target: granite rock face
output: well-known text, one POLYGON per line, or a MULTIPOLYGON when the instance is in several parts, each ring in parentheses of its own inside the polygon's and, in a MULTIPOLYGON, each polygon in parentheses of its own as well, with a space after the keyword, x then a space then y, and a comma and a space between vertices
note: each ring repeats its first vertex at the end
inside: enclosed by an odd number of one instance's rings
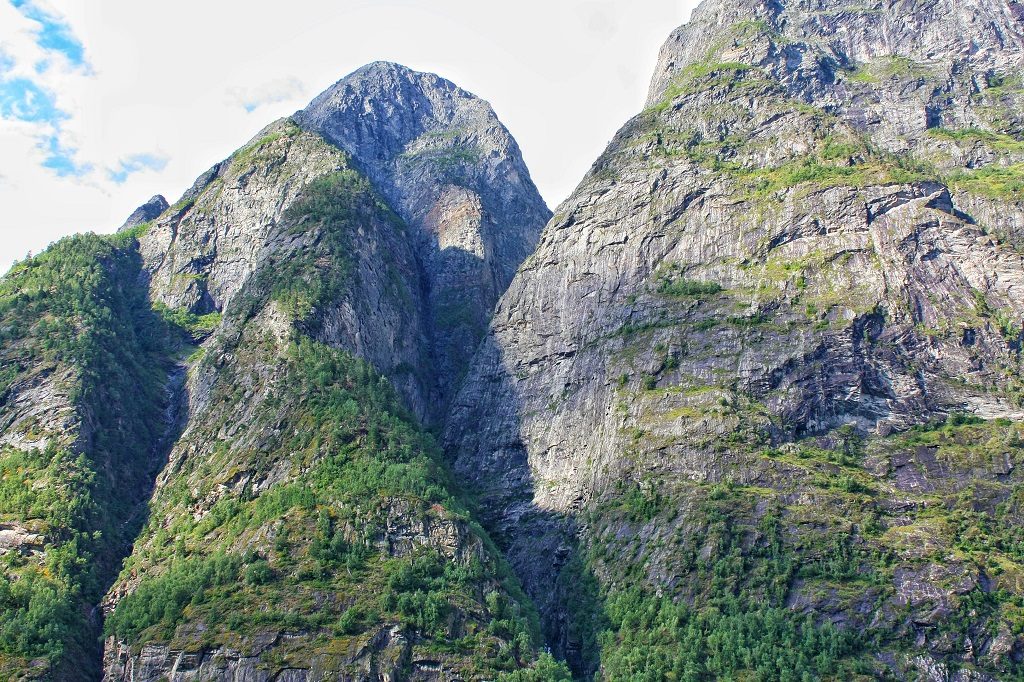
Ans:
MULTIPOLYGON (((201 315, 224 314, 240 290, 258 273, 297 256, 314 252, 318 237, 285 220, 285 213, 310 183, 349 168, 350 157, 315 134, 306 132, 285 119, 269 126, 238 152, 209 171, 139 239, 154 300, 170 309, 201 315)), ((399 230, 351 239, 352 259, 359 274, 350 290, 328 310, 320 311, 323 321, 319 333, 323 340, 367 358, 399 387, 417 414, 425 414, 434 383, 431 373, 409 372, 409 368, 429 368, 429 340, 419 266, 414 255, 414 244, 399 230)), ((331 264, 325 261, 313 265, 312 274, 329 271, 331 264)))
MULTIPOLYGON (((103 605, 108 627, 103 666, 108 680, 461 680, 531 665, 539 653, 534 614, 494 547, 456 500, 435 445, 420 424, 437 417, 443 386, 458 379, 454 363, 465 363, 497 298, 548 216, 510 137, 486 105, 441 79, 390 65, 373 65, 344 80, 327 94, 356 87, 366 107, 385 107, 389 115, 355 117, 346 103, 317 100, 309 111, 344 113, 363 136, 360 146, 342 144, 314 129, 305 113, 271 124, 243 148, 199 178, 185 196, 137 237, 155 308, 186 332, 192 350, 185 363, 181 430, 156 481, 148 521, 103 605), (470 134, 478 154, 425 166, 402 181, 370 163, 391 149, 393 126, 400 121, 418 131, 404 146, 429 133, 448 141, 453 125, 470 134), (417 100, 364 83, 390 73, 416 85, 417 100), (153 607, 196 577, 202 581, 187 606, 153 607), (461 305, 454 321, 444 323, 446 345, 440 345, 435 305, 461 305), (442 238, 439 245, 423 238, 427 224, 442 238), (502 628, 486 627, 500 616, 502 628)), ((330 130, 339 136, 345 122, 332 119, 330 130)))
POLYGON ((439 382, 437 398, 448 399, 465 370, 466 363, 483 334, 498 296, 506 289, 520 263, 533 251, 541 229, 551 215, 531 180, 516 142, 486 102, 433 74, 419 73, 393 63, 377 62, 360 69, 335 84, 294 117, 297 123, 348 152, 410 227, 423 273, 430 333, 439 382))
POLYGON ((151 221, 159 217, 170 205, 162 195, 156 195, 135 210, 118 230, 119 232, 130 229, 151 221))
POLYGON ((317 658, 311 667, 269 669, 261 656, 280 646, 301 647, 308 644, 301 633, 272 634, 259 638, 249 650, 218 649, 200 652, 177 651, 161 645, 145 645, 138 655, 126 648, 108 654, 108 676, 138 682, 159 682, 163 680, 243 680, 254 682, 309 682, 326 678, 337 680, 391 680, 406 679, 427 682, 448 679, 440 668, 431 661, 414 659, 411 641, 414 635, 405 631, 398 625, 378 629, 362 644, 354 646, 351 651, 317 658))
MULTIPOLYGON (((1024 314, 1024 262, 1020 250, 1020 71, 1024 30, 1016 4, 1003 2, 790 2, 706 0, 663 47, 646 109, 624 126, 572 196, 562 204, 498 305, 491 329, 451 410, 444 436, 458 473, 474 481, 493 529, 543 614, 550 641, 582 669, 597 665, 574 625, 568 575, 576 557, 587 555, 598 580, 613 593, 642 573, 651 592, 702 602, 679 551, 656 548, 705 533, 696 506, 727 484, 751 501, 751 529, 771 505, 802 501, 779 512, 797 555, 813 544, 798 518, 814 517, 819 530, 852 532, 857 547, 895 553, 897 563, 918 561, 907 548, 893 549, 889 537, 873 538, 845 514, 834 516, 808 477, 810 465, 770 455, 851 428, 874 447, 888 449, 906 429, 955 413, 1013 421, 1024 418, 1018 369, 1024 314), (623 514, 638 496, 659 509, 645 526, 623 514)), ((912 641, 922 657, 892 662, 880 648, 876 658, 890 672, 917 668, 929 679, 945 679, 947 664, 977 664, 983 680, 1010 659, 984 658, 985 627, 999 628, 1005 613, 972 630, 973 654, 949 647, 940 632, 956 626, 937 609, 935 621, 875 624, 912 641)), ((881 600, 895 611, 929 593, 904 589, 909 580, 944 585, 945 578, 886 570, 881 600)), ((991 480, 1005 500, 1016 480, 953 467, 933 475, 960 489, 991 480)), ((857 604, 845 602, 830 611, 819 603, 816 617, 857 624, 857 604)), ((883 529, 923 522, 869 502, 883 529)), ((890 492, 884 476, 868 487, 883 500, 890 492)), ((603 652, 602 675, 623 674, 603 652)))
POLYGON ((383 62, 368 65, 338 82, 290 120, 272 124, 235 155, 210 169, 142 238, 143 249, 157 299, 168 306, 200 314, 223 311, 246 278, 283 246, 279 226, 284 212, 307 182, 334 170, 340 155, 345 154, 409 227, 409 244, 405 248, 415 259, 398 278, 409 291, 410 345, 427 354, 424 358, 410 357, 388 330, 381 339, 371 325, 355 335, 389 377, 406 386, 411 380, 395 376, 390 367, 416 368, 420 385, 405 392, 418 414, 434 422, 482 336, 496 300, 532 248, 550 213, 531 181, 517 145, 488 104, 439 77, 383 62))

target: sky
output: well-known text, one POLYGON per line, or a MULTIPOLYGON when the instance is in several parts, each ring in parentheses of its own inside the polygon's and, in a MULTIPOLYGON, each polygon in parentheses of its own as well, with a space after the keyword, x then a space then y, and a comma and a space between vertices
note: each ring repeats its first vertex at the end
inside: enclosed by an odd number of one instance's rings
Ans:
POLYGON ((551 208, 566 198, 621 125, 642 108, 658 50, 672 29, 685 22, 697 0, 644 0, 642 11, 626 0, 521 0, 516 3, 492 3, 475 0, 293 0, 287 3, 179 0, 170 4, 127 0, 0 0, 0 270, 70 233, 114 231, 136 207, 158 192, 174 203, 198 175, 242 145, 269 122, 302 108, 317 94, 366 62, 388 60, 441 75, 488 101, 518 141, 536 184, 551 208))

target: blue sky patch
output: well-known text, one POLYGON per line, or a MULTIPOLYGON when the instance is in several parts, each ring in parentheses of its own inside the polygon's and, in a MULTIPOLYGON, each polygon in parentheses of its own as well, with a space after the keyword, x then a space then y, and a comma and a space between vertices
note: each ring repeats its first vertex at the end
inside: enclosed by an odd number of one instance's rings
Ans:
POLYGON ((52 170, 59 177, 80 177, 90 173, 93 169, 92 164, 80 164, 75 159, 77 150, 65 147, 55 133, 41 140, 38 146, 45 152, 46 157, 42 163, 43 167, 52 170))
MULTIPOLYGON (((12 72, 17 64, 11 56, 0 50, 0 118, 38 124, 37 146, 43 153, 42 166, 52 171, 59 177, 82 177, 95 170, 92 164, 78 162, 77 157, 78 150, 63 141, 62 123, 71 117, 58 106, 56 94, 32 77, 14 76, 12 72)), ((43 76, 50 67, 52 60, 59 54, 87 75, 91 75, 82 43, 75 37, 69 25, 62 18, 43 9, 31 0, 10 0, 10 4, 28 19, 36 23, 35 42, 45 55, 34 64, 35 73, 43 76)))
POLYGON ((68 114, 57 107, 54 95, 27 78, 15 78, 8 80, 0 80, 0 118, 38 124, 50 132, 43 133, 39 139, 38 146, 45 154, 42 166, 53 171, 60 177, 80 177, 91 172, 93 168, 91 164, 78 163, 75 158, 77 151, 64 145, 60 139, 60 128, 62 121, 68 118, 68 114))
POLYGON ((0 117, 29 122, 49 123, 56 124, 60 121, 68 118, 67 114, 57 107, 55 97, 49 92, 27 78, 15 78, 10 80, 0 81, 0 117))
POLYGON ((70 27, 64 20, 45 11, 30 0, 10 0, 12 5, 25 17, 39 24, 39 28, 36 35, 36 42, 42 49, 57 52, 64 55, 71 64, 80 67, 86 67, 84 46, 74 35, 70 27))
POLYGON ((107 177, 116 184, 123 184, 130 175, 147 170, 160 171, 164 169, 168 162, 168 157, 147 153, 140 153, 119 160, 117 169, 107 169, 107 177))

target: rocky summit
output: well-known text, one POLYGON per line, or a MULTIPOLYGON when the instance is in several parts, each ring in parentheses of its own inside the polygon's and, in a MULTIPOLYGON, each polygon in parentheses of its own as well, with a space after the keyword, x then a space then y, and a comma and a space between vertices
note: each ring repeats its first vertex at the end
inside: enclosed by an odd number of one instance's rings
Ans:
POLYGON ((1024 107, 1024 6, 1011 0, 705 0, 662 47, 645 108, 626 124, 553 217, 535 189, 515 141, 486 103, 438 76, 378 62, 356 71, 210 169, 175 205, 155 196, 111 236, 72 236, 12 268, 0 285, 0 677, 14 680, 318 682, 322 680, 872 680, 986 682, 1024 677, 1024 107))

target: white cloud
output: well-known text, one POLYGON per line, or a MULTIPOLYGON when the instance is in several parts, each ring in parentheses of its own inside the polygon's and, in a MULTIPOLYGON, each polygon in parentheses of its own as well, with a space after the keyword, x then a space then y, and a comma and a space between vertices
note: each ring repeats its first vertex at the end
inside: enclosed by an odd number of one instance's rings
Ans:
POLYGON ((583 20, 587 29, 605 40, 615 34, 617 30, 617 25, 614 19, 614 5, 610 2, 587 2, 581 7, 583 20))
POLYGON ((25 78, 52 96, 54 109, 68 115, 55 125, 0 117, 0 173, 9 179, 0 189, 0 270, 30 249, 37 251, 61 235, 86 230, 113 231, 138 204, 160 192, 173 202, 200 173, 235 150, 268 123, 302 107, 321 90, 364 63, 384 58, 440 74, 489 101, 520 143, 534 179, 552 208, 569 193, 620 126, 641 108, 658 49, 671 30, 685 20, 696 0, 648 0, 641 11, 625 0, 525 0, 512 6, 461 0, 293 0, 287 11, 256 11, 251 3, 184 0, 174 3, 142 3, 131 0, 31 0, 33 9, 48 18, 41 22, 0 0, 0 51, 15 62, 7 66, 0 58, 0 78, 25 78), (74 48, 40 45, 48 21, 83 47, 77 64, 74 48), (55 168, 44 168, 51 140, 80 172, 57 176, 55 168), (166 164, 139 162, 140 153, 166 164))
POLYGON ((250 87, 241 87, 235 86, 228 88, 227 93, 230 101, 244 108, 247 112, 251 112, 265 105, 289 101, 301 97, 306 91, 304 86, 298 78, 291 76, 270 81, 250 87))
POLYGON ((118 185, 123 184, 133 175, 146 171, 162 171, 167 165, 169 158, 163 154, 143 153, 136 153, 119 160, 115 168, 108 168, 106 172, 108 179, 118 185))

